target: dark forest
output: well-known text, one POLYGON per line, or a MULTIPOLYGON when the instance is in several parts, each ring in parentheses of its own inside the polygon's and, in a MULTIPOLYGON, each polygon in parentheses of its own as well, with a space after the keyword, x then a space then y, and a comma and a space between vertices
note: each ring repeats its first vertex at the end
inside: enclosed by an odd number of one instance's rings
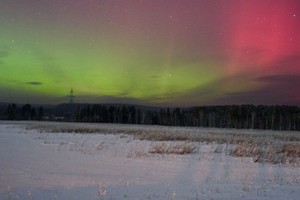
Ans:
POLYGON ((97 123, 110 123, 133 124, 161 125, 174 126, 214 127, 219 128, 257 129, 284 130, 300 130, 300 107, 294 106, 289 106, 237 105, 215 106, 207 106, 184 108, 162 108, 141 106, 127 105, 91 104, 63 104, 56 106, 49 107, 45 106, 38 106, 27 104, 23 105, 10 104, 1 107, 0 113, 2 120, 33 120, 56 121, 86 122, 97 123))

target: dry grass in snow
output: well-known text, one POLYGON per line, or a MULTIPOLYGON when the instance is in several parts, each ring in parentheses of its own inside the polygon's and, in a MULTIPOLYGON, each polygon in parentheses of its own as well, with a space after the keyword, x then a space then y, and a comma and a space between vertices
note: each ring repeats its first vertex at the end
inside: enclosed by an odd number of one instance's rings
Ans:
POLYGON ((265 163, 265 162, 275 164, 281 163, 284 164, 295 164, 299 163, 300 155, 300 144, 275 144, 277 143, 273 144, 272 143, 268 144, 260 144, 246 143, 247 142, 240 144, 236 145, 236 147, 234 151, 233 151, 231 155, 238 157, 252 157, 254 162, 265 163))
POLYGON ((0 199, 92 199, 156 199, 160 200, 169 199, 213 199, 217 200, 242 199, 289 199, 294 200, 299 199, 300 193, 299 189, 300 183, 299 169, 300 147, 300 137, 299 132, 290 132, 247 130, 202 128, 149 126, 108 124, 62 123, 33 122, 0 122, 0 156, 1 160, 0 169, 0 199))
POLYGON ((261 163, 266 162, 275 164, 279 163, 286 164, 295 164, 299 163, 300 157, 299 148, 300 150, 300 132, 282 131, 256 130, 226 129, 206 128, 184 127, 151 126, 137 125, 107 124, 92 124, 70 123, 44 123, 26 122, 27 128, 30 129, 37 129, 42 132, 63 133, 70 133, 74 134, 78 133, 85 134, 123 134, 132 136, 136 139, 140 140, 157 141, 161 141, 165 142, 170 141, 182 141, 185 143, 169 145, 162 143, 152 146, 148 152, 154 154, 188 154, 193 153, 195 149, 189 142, 196 142, 210 144, 225 144, 234 146, 233 151, 227 153, 230 155, 238 157, 253 157, 253 161, 261 163))
POLYGON ((152 147, 149 149, 149 153, 154 154, 190 154, 195 152, 196 147, 188 143, 184 143, 175 145, 168 145, 165 143, 160 143, 162 144, 157 144, 152 147))

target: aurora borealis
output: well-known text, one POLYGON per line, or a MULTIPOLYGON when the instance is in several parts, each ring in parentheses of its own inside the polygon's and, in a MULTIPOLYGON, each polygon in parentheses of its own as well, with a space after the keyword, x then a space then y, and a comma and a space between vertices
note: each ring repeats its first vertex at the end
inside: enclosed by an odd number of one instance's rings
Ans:
POLYGON ((300 1, 294 0, 139 0, 0 0, 0 102, 33 103, 43 103, 52 104, 68 102, 69 90, 74 88, 75 102, 104 103, 127 103, 151 105, 186 106, 222 104, 300 104, 300 1))

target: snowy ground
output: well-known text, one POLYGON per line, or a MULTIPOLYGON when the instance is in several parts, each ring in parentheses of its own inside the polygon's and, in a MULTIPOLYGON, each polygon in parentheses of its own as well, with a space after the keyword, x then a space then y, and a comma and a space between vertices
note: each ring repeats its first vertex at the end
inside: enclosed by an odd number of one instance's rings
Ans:
POLYGON ((264 139, 296 135, 300 137, 298 132, 288 133, 233 130, 148 126, 93 124, 83 124, 24 122, 0 122, 0 199, 50 199, 181 199, 281 199, 299 199, 300 193, 300 170, 298 164, 278 164, 254 162, 252 157, 235 157, 230 155, 235 148, 235 144, 201 141, 200 139, 183 141, 182 139, 169 141, 142 140, 136 134, 147 134, 151 133, 192 135, 196 139, 200 133, 206 136, 212 134, 214 139, 221 135, 229 135, 233 138, 238 138, 242 135, 260 134, 260 140, 263 134, 273 136, 264 139), (183 147, 191 151, 181 151, 183 147))

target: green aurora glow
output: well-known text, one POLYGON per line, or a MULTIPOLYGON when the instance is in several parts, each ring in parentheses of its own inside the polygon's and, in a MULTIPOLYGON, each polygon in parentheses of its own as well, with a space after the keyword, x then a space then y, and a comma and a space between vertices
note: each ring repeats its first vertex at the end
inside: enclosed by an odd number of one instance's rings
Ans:
MULTIPOLYGON (((232 98, 231 94, 262 94, 271 84, 257 81, 259 77, 278 76, 278 74, 299 74, 297 69, 288 68, 284 71, 270 67, 260 67, 270 65, 277 57, 290 56, 286 52, 299 50, 297 43, 278 52, 275 58, 268 56, 253 61, 250 66, 245 60, 249 58, 249 54, 237 53, 237 49, 242 49, 245 42, 242 34, 234 41, 228 41, 236 31, 231 24, 239 22, 232 18, 230 13, 225 5, 216 7, 220 1, 207 1, 205 5, 200 8, 199 2, 165 1, 150 2, 130 1, 43 1, 39 2, 31 0, 25 2, 4 0, 0 4, 0 23, 1 27, 0 48, 0 101, 8 101, 36 103, 58 103, 67 102, 70 89, 74 89, 77 102, 84 102, 103 103, 103 98, 119 100, 127 99, 126 103, 136 103, 156 105, 194 105, 220 103, 224 99, 232 98), (189 6, 189 13, 181 8, 185 6, 189 6), (230 21, 228 27, 224 27, 222 23, 230 21), (214 15, 215 11, 221 12, 220 16, 214 15), (200 10, 192 8, 197 5, 200 10)), ((253 103, 246 97, 242 100, 224 101, 224 103, 253 103)), ((298 33, 294 21, 287 30, 294 30, 293 34, 298 33)), ((270 50, 256 44, 257 49, 270 50)), ((291 3, 286 3, 287 6, 296 6, 291 3)), ((255 42, 246 40, 250 45, 255 42)), ((250 17, 256 13, 248 13, 250 17)), ((275 42, 278 47, 278 37, 275 42)), ((273 103, 270 99, 266 103, 273 103)), ((285 99, 282 103, 290 101, 285 99)), ((237 4, 235 0, 231 4, 237 4)))

